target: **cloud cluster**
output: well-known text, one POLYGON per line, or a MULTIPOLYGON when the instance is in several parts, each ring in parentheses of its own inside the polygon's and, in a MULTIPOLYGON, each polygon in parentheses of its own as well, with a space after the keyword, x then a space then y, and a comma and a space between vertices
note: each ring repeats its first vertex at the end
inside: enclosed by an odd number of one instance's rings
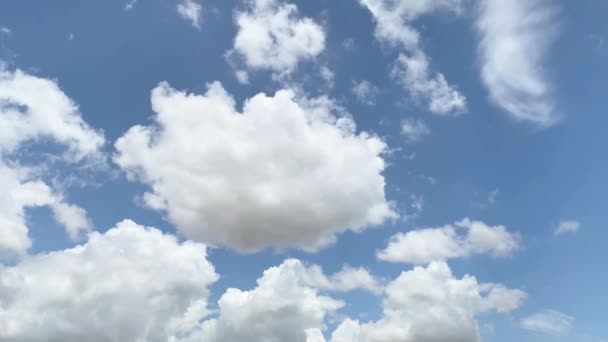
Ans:
POLYGON ((204 245, 191 242, 178 243, 176 239, 157 230, 140 226, 131 221, 124 221, 103 234, 92 233, 86 244, 70 249, 30 257, 11 267, 0 267, 0 339, 4 341, 85 341, 98 342, 141 341, 166 341, 192 329, 208 314, 207 306, 208 286, 218 279, 213 267, 206 259, 206 250, 204 245))
POLYGON ((383 170, 385 166, 382 154, 387 147, 382 140, 364 132, 356 134, 354 121, 348 115, 341 115, 339 108, 328 98, 297 99, 291 90, 280 90, 273 96, 259 94, 246 101, 241 112, 236 110, 233 98, 217 83, 211 84, 205 95, 188 94, 174 89, 162 82, 152 93, 152 107, 157 114, 153 126, 134 126, 116 142, 115 162, 128 172, 130 176, 150 186, 151 190, 142 197, 149 207, 165 212, 170 220, 189 238, 217 245, 224 245, 243 251, 254 251, 270 246, 279 248, 294 247, 315 249, 333 242, 335 235, 348 229, 359 230, 397 216, 385 198, 383 170))
POLYGON ((318 266, 311 268, 304 266, 300 261, 290 258, 277 267, 268 268, 257 282, 257 287, 249 291, 244 291, 237 289, 228 289, 219 300, 220 313, 218 318, 206 321, 201 325, 201 330, 191 336, 188 341, 203 341, 216 342, 223 341, 240 342, 250 341, 253 335, 257 341, 279 341, 312 342, 322 337, 321 331, 325 329, 325 319, 327 315, 333 313, 345 304, 320 293, 319 288, 328 288, 327 277, 319 272, 318 266))
POLYGON ((392 73, 393 78, 408 92, 414 101, 425 104, 430 112, 441 115, 456 114, 466 111, 467 106, 465 97, 454 87, 448 84, 443 73, 431 73, 429 57, 424 53, 420 39, 420 34, 412 24, 420 17, 439 11, 447 11, 453 13, 460 13, 463 5, 461 0, 426 0, 416 1, 398 0, 359 0, 360 4, 368 9, 373 16, 376 24, 375 31, 376 38, 395 47, 401 47, 405 49, 405 53, 400 54, 394 66, 392 73))
POLYGON ((489 91, 491 99, 499 106, 505 110, 516 120, 527 121, 543 126, 548 126, 557 122, 559 117, 555 110, 551 94, 552 88, 544 70, 545 56, 557 33, 556 15, 557 11, 551 0, 517 0, 511 1, 489 0, 480 0, 479 5, 479 12, 476 26, 480 37, 479 48, 481 63, 481 77, 489 91))
POLYGON ((461 279, 455 278, 446 263, 441 262, 433 262, 425 268, 418 267, 403 273, 386 286, 383 317, 378 321, 363 323, 349 319, 345 320, 332 334, 331 342, 380 342, 389 341, 412 342, 434 342, 449 341, 468 342, 479 341, 479 333, 475 317, 479 314, 490 311, 509 312, 520 306, 527 295, 522 290, 508 289, 500 285, 486 284, 479 284, 474 277, 465 276, 461 279))
POLYGON ((0 64, 0 185, 3 195, 0 199, 0 259, 11 258, 25 254, 31 245, 25 215, 26 208, 30 207, 49 206, 53 211, 56 220, 64 226, 72 239, 77 239, 90 229, 91 225, 83 209, 65 202, 62 195, 39 179, 39 171, 35 168, 24 166, 18 162, 19 153, 25 144, 52 142, 66 147, 63 157, 65 161, 76 162, 86 158, 100 158, 99 150, 105 141, 102 134, 89 127, 83 120, 76 105, 61 90, 56 82, 29 74, 19 70, 11 71, 0 64))
POLYGON ((430 228, 414 230, 406 233, 398 233, 391 238, 387 247, 376 254, 378 258, 385 261, 418 264, 425 264, 435 261, 441 261, 456 258, 462 258, 477 254, 490 254, 496 257, 507 257, 519 249, 521 244, 519 234, 510 232, 503 226, 490 226, 480 221, 472 221, 468 219, 464 219, 453 224, 438 228, 430 228))
POLYGON ((279 74, 288 74, 295 70, 299 62, 312 59, 321 53, 325 47, 325 33, 322 27, 312 19, 300 17, 296 4, 286 3, 280 0, 246 0, 246 7, 242 10, 235 11, 235 19, 238 31, 234 41, 234 45, 229 55, 236 53, 242 58, 248 68, 256 70, 261 69, 270 70, 279 74))

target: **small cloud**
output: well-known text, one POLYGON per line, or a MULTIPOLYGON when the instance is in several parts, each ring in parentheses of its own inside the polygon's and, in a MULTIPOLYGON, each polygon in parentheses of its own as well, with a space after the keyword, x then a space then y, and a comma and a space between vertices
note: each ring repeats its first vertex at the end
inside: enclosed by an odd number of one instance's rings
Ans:
POLYGON ((182 0, 182 2, 177 5, 177 11, 180 16, 191 23, 194 28, 200 29, 200 19, 202 10, 202 6, 198 3, 192 0, 182 0))
POLYGON ((237 70, 235 73, 235 75, 237 79, 240 84, 249 84, 249 75, 247 71, 243 70, 237 70))
POLYGON ((362 80, 353 86, 352 91, 355 96, 359 102, 369 105, 374 105, 376 102, 376 98, 379 94, 379 90, 377 86, 366 80, 362 80))
POLYGON ((575 233, 579 231, 581 226, 580 222, 573 220, 570 220, 566 221, 561 221, 558 226, 555 232, 556 236, 564 234, 570 234, 575 233))
POLYGON ((124 9, 125 11, 129 11, 133 9, 138 0, 129 0, 125 5, 124 9))
POLYGON ((5 35, 9 36, 12 35, 12 30, 9 28, 2 26, 0 28, 0 33, 1 35, 5 35))
POLYGON ((489 205, 493 205, 496 201, 500 193, 499 189, 495 189, 488 194, 487 202, 489 205))
POLYGON ((342 45, 345 49, 350 50, 354 48, 355 46, 355 40, 352 38, 346 38, 342 43, 342 45))
POLYGON ((75 37, 74 33, 69 33, 68 38, 69 41, 73 41, 75 37))
POLYGON ((521 322, 522 328, 532 331, 546 334, 557 335, 564 335, 570 331, 574 322, 574 318, 558 311, 554 310, 545 310, 525 318, 521 322))
POLYGON ((589 34, 587 37, 590 42, 591 42, 596 53, 600 55, 605 55, 608 51, 608 43, 604 37, 600 35, 594 34, 589 34))
POLYGON ((426 135, 430 134, 430 130, 426 124, 422 120, 409 118, 403 120, 401 124, 401 131, 402 135, 406 137, 409 142, 416 142, 426 135))
POLYGON ((327 83, 329 87, 333 87, 335 78, 335 76, 334 72, 330 70, 327 66, 323 66, 320 71, 320 73, 322 77, 327 83))

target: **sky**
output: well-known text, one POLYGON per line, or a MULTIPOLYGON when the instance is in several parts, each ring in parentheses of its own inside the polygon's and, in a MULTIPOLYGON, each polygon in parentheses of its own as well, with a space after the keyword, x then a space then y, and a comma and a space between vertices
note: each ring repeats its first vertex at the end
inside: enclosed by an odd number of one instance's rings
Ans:
POLYGON ((242 341, 347 342, 608 341, 608 284, 605 218, 608 189, 607 126, 608 52, 608 3, 600 1, 530 0, 114 0, 90 2, 20 0, 0 4, 0 341, 242 341))

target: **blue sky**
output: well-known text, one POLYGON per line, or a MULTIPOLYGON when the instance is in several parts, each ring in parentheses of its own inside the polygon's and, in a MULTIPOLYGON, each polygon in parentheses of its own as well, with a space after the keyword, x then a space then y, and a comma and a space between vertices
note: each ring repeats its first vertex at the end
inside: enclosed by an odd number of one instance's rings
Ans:
MULTIPOLYGON (((0 201, 0 318, 11 318, 12 326, 0 323, 0 337, 8 341, 69 340, 83 338, 68 323, 63 330, 26 319, 33 311, 54 315, 51 298, 19 303, 41 289, 9 276, 83 277, 79 270, 63 268, 62 259, 43 258, 80 244, 90 249, 90 266, 142 276, 142 284, 157 281, 168 288, 183 286, 181 272, 192 272, 195 263, 202 274, 187 285, 204 289, 175 295, 174 317, 159 309, 133 323, 131 330, 113 326, 109 317, 100 323, 80 322, 91 329, 126 330, 123 335, 100 335, 99 340, 242 340, 227 327, 240 324, 262 340, 320 341, 311 337, 317 328, 327 341, 603 341, 608 339, 605 290, 607 287, 604 216, 608 183, 608 3, 599 1, 518 0, 121 0, 76 3, 74 1, 16 1, 3 4, 0 12, 0 171, 14 172, 16 180, 0 175, 10 200, 0 201), (464 305, 457 290, 443 288, 438 279, 439 298, 424 293, 415 277, 449 266, 453 282, 476 278, 474 306, 464 305), (124 219, 208 246, 206 258, 219 278, 200 264, 200 255, 185 259, 187 246, 162 242, 142 228, 117 228, 115 235, 103 234, 124 219), (184 316, 185 304, 203 299, 212 313, 197 318, 198 325, 184 332, 145 332, 142 326, 184 316), (159 281, 141 261, 138 246, 156 241, 168 251, 156 250, 167 259, 175 252, 175 269, 159 281), (285 323, 255 304, 256 295, 299 312, 285 323), (284 281, 305 292, 323 314, 321 319, 303 309, 305 303, 289 302, 294 293, 282 293, 284 281), (75 111, 43 102, 49 100, 34 88, 18 86, 41 81, 47 91, 65 96, 77 106, 75 111), (239 309, 252 316, 233 318, 228 288, 251 291, 252 300, 239 309), (301 280, 296 287, 286 277, 312 272, 309 266, 320 265, 328 278, 323 281, 301 280), (10 223, 25 227, 31 247, 10 245, 10 223), (23 185, 31 181, 43 182, 50 190, 36 188, 38 200, 28 200, 23 185), (330 276, 348 265, 371 278, 330 276), (108 254, 131 248, 136 250, 130 262, 108 254), (15 108, 24 115, 57 118, 37 121, 14 116, 15 108), (403 236, 388 259, 377 256, 403 236), (420 333, 431 326, 452 336, 420 333), (484 290, 483 284, 502 284, 504 291, 484 290), (436 303, 416 302, 416 290, 436 303), (344 302, 335 310, 320 297, 344 302), (389 315, 382 304, 395 306, 398 318, 389 315), (429 307, 437 308, 436 321, 427 317, 429 307), (402 335, 381 335, 403 326, 402 335), (287 271, 262 273, 281 264, 287 271), (116 243, 116 251, 96 248, 116 243), (359 336, 334 331, 359 330, 359 336), (83 155, 71 159, 66 156, 75 150, 83 155), (264 337, 251 324, 263 325, 264 337), (339 125, 357 124, 354 132, 339 125), (304 267, 283 260, 297 258, 304 267), (9 299, 11 288, 23 290, 9 299), (275 35, 266 46, 263 35, 275 35), (463 319, 461 328, 448 322, 463 319), (345 324, 359 319, 356 329, 345 324)), ((97 307, 65 302, 67 312, 88 312, 97 307)), ((115 310, 126 312, 117 298, 131 298, 117 289, 115 310)), ((83 286, 94 293, 102 281, 92 279, 83 286)), ((143 308, 152 302, 151 297, 137 297, 143 308)), ((174 258, 157 262, 171 269, 174 258)))

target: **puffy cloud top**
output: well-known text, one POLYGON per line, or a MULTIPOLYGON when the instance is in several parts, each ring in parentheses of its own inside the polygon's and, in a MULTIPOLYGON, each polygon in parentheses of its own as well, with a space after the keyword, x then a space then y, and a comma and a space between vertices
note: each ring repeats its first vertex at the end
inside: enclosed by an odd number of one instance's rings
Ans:
POLYGON ((355 133, 355 124, 349 116, 339 115, 340 109, 328 98, 297 99, 291 90, 281 90, 271 97, 261 93, 245 102, 242 113, 236 110, 233 98, 217 83, 211 84, 205 95, 190 94, 172 89, 167 83, 161 83, 152 93, 152 107, 157 114, 153 126, 134 126, 115 143, 118 152, 114 160, 134 178, 150 186, 152 191, 144 195, 144 201, 150 207, 166 212, 169 218, 189 238, 218 245, 226 245, 242 251, 254 251, 269 246, 280 248, 291 247, 315 249, 332 242, 335 235, 348 229, 358 230, 378 224, 397 216, 385 198, 383 171, 385 164, 381 156, 387 147, 382 140, 366 133, 355 133))
POLYGON ((207 315, 207 286, 218 278, 213 267, 206 259, 205 245, 189 242, 180 244, 173 236, 165 235, 155 229, 145 228, 130 221, 124 221, 105 233, 93 233, 86 244, 71 249, 29 257, 12 267, 0 267, 0 341, 47 341, 51 342, 88 341, 97 342, 150 341, 165 342, 174 335, 192 329, 198 321, 207 315))
POLYGON ((475 315, 492 310, 503 312, 511 311, 521 305, 526 296, 521 290, 512 290, 501 286, 479 284, 474 277, 466 276, 461 279, 454 278, 447 264, 437 261, 424 268, 418 267, 403 273, 386 287, 384 303, 384 316, 378 321, 362 324, 357 321, 347 319, 334 331, 331 342, 441 342, 445 341, 472 342, 480 340, 475 315))
POLYGON ((103 136, 88 126, 81 117, 76 104, 65 95, 59 87, 56 82, 25 73, 19 70, 13 71, 7 70, 0 64, 0 154, 13 152, 24 142, 43 139, 50 139, 68 147, 70 153, 69 157, 79 159, 91 154, 96 153, 104 142, 103 136))
POLYGON ((235 15, 238 32, 234 40, 233 51, 242 56, 247 66, 253 69, 266 69, 281 73, 289 73, 295 69, 299 61, 311 59, 321 53, 325 47, 325 34, 322 27, 310 18, 300 18, 296 4, 288 4, 280 0, 246 0, 246 9, 237 11, 235 15))
POLYGON ((509 256, 520 248, 520 234, 508 232, 504 226, 490 226, 480 221, 472 221, 468 219, 464 219, 453 224, 438 228, 431 228, 415 230, 405 233, 399 233, 393 236, 385 249, 377 253, 378 258, 386 261, 422 264, 454 258, 467 257, 471 255, 487 253, 497 257, 509 256))

